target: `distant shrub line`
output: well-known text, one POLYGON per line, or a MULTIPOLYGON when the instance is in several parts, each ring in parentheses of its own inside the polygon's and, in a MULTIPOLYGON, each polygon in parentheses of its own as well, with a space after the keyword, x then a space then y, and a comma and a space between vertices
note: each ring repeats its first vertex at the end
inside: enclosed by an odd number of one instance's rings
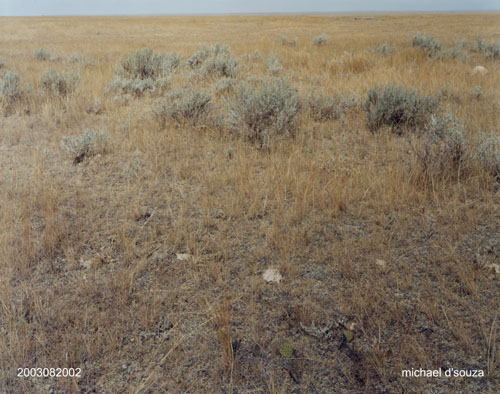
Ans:
POLYGON ((467 49, 472 52, 484 54, 483 55, 487 58, 495 60, 500 59, 500 41, 495 44, 485 42, 481 37, 477 38, 476 42, 472 44, 464 40, 454 40, 454 48, 446 48, 437 40, 432 37, 428 37, 423 34, 419 34, 410 39, 410 44, 414 47, 420 47, 430 58, 448 58, 459 59, 463 61, 467 60, 468 54, 464 51, 467 49))
MULTIPOLYGON (((145 95, 156 97, 151 106, 152 114, 162 129, 171 121, 178 125, 205 126, 234 135, 261 149, 268 148, 273 140, 294 137, 298 129, 300 116, 305 116, 317 123, 339 119, 345 120, 343 115, 352 108, 364 109, 368 129, 374 133, 384 129, 411 138, 415 162, 419 169, 419 176, 426 182, 453 178, 476 165, 500 180, 500 140, 493 132, 480 134, 477 143, 473 144, 464 125, 448 110, 443 116, 439 107, 441 95, 427 96, 416 90, 393 84, 375 86, 368 90, 363 104, 357 96, 326 95, 313 90, 303 96, 292 86, 286 76, 278 55, 271 51, 264 64, 270 76, 258 78, 248 74, 243 78, 243 67, 227 45, 205 46, 185 60, 175 53, 155 53, 151 48, 143 48, 122 57, 114 67, 114 75, 108 90, 127 100, 145 95), (213 95, 188 83, 181 88, 172 88, 172 76, 181 68, 189 70, 187 82, 200 83, 200 77, 210 82, 213 95)), ((454 41, 454 48, 446 48, 435 38, 419 34, 410 39, 411 46, 422 50, 431 58, 466 58, 465 48, 493 59, 500 57, 500 44, 494 45, 479 39, 473 44, 463 41, 454 41)), ((108 132, 87 130, 79 137, 63 137, 61 144, 78 162, 89 156, 106 151, 109 138, 108 132)), ((51 68, 41 75, 39 92, 46 96, 66 97, 77 89, 80 77, 74 72, 61 72, 51 68)), ((10 111, 32 89, 28 86, 22 87, 20 77, 15 72, 0 70, 0 105, 10 111)), ((98 115, 102 110, 102 100, 89 95, 85 108, 86 113, 98 115)), ((373 52, 386 56, 396 50, 385 43, 378 43, 373 52)), ((51 59, 50 53, 43 48, 34 52, 34 58, 43 61, 51 59)), ((313 39, 313 45, 322 46, 330 39, 325 33, 313 39)), ((468 94, 475 99, 483 99, 482 89, 478 84, 468 94)), ((295 46, 297 41, 279 35, 282 45, 295 46)), ((67 61, 81 63, 81 58, 72 54, 67 61)), ((259 60, 262 56, 256 51, 252 60, 259 60)), ((7 66, 0 58, 0 69, 7 66)))

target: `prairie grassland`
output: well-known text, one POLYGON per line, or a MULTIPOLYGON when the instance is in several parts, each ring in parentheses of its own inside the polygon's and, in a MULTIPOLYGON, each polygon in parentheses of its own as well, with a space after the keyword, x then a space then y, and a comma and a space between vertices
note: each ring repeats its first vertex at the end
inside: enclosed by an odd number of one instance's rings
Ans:
POLYGON ((500 59, 477 48, 477 37, 494 44, 500 41, 500 15, 415 15, 297 16, 0 18, 0 81, 12 70, 20 78, 14 95, 1 97, 0 151, 0 392, 61 392, 356 392, 494 392, 500 381, 499 335, 500 275, 495 269, 500 262, 500 176, 479 159, 481 132, 500 139, 500 59), (248 81, 271 76, 286 79, 302 101, 293 136, 272 139, 261 149, 225 123, 238 91, 215 91, 219 76, 189 66, 185 61, 205 45, 212 47, 217 42, 228 45, 238 65, 234 80, 248 81), (392 83, 439 99, 439 111, 453 113, 466 130, 458 167, 451 155, 434 168, 429 148, 416 130, 391 130, 390 125, 370 132, 364 103, 370 89, 392 83), (157 52, 176 52, 181 59, 162 88, 126 91, 110 88, 121 58, 146 46, 157 52), (194 120, 168 116, 160 122, 154 111, 158 98, 185 86, 211 95, 207 116, 194 120), (87 130, 106 131, 110 139, 99 150, 68 153, 60 142, 79 137, 87 130), (402 369, 483 370, 484 378, 402 378, 402 369), (81 378, 17 377, 18 368, 82 368, 81 378), (331 116, 309 110, 305 98, 320 94, 337 97, 338 111, 331 116), (74 86, 42 83, 42 76, 50 69, 79 78, 74 86), (439 41, 443 48, 435 55, 409 43, 420 32, 439 41), (261 274, 270 267, 283 275, 281 283, 266 283, 261 274), (329 38, 323 45, 313 45, 313 38, 325 33, 329 38), (485 66, 488 74, 470 74, 475 65, 485 66), (458 56, 445 55, 446 48, 456 48, 458 56), (297 44, 282 45, 281 34, 297 44), (438 171, 451 167, 447 177, 438 171), (271 51, 276 62, 269 67, 271 51))

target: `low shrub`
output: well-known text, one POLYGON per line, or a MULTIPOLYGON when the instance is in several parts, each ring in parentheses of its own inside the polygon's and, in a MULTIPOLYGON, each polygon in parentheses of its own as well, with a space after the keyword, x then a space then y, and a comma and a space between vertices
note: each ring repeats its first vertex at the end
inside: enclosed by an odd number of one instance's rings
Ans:
POLYGON ((154 53, 151 49, 146 47, 138 50, 138 51, 130 53, 123 57, 117 65, 116 63, 114 70, 116 75, 128 80, 142 79, 143 80, 150 79, 154 80, 166 76, 180 65, 180 57, 174 52, 169 54, 161 53, 154 53))
POLYGON ((73 162, 76 164, 81 162, 87 157, 88 157, 107 152, 110 136, 108 132, 104 130, 96 133, 94 130, 85 130, 83 134, 79 137, 67 136, 63 136, 61 142, 61 147, 74 156, 73 162))
POLYGON ((486 55, 488 58, 495 59, 500 59, 500 42, 499 42, 494 46, 492 45, 486 55))
POLYGON ((87 56, 83 56, 76 54, 72 54, 67 57, 64 61, 67 64, 74 64, 78 65, 79 68, 83 68, 89 66, 95 65, 95 61, 93 57, 87 56))
POLYGON ((472 95, 477 99, 480 99, 482 97, 483 93, 482 89, 480 85, 476 85, 471 91, 472 95))
POLYGON ((283 68, 280 63, 279 57, 275 54, 272 52, 270 52, 266 65, 267 69, 271 75, 275 75, 279 73, 283 68))
POLYGON ((131 94, 136 97, 141 96, 146 92, 161 92, 170 86, 169 77, 171 73, 179 67, 181 63, 181 59, 175 52, 167 54, 163 53, 155 53, 149 48, 143 48, 125 56, 115 65, 114 72, 114 77, 110 86, 111 90, 118 91, 122 93, 131 94))
POLYGON ((486 42, 480 37, 478 37, 475 43, 471 46, 470 50, 474 52, 481 53, 487 57, 492 59, 496 59, 500 58, 500 42, 499 42, 495 45, 496 44, 486 42))
POLYGON ((468 144, 466 144, 465 133, 465 127, 459 120, 448 111, 446 115, 442 116, 432 116, 422 133, 421 138, 417 144, 413 146, 413 150, 416 156, 419 169, 418 175, 426 184, 431 184, 437 181, 443 181, 457 178, 464 167, 468 144))
POLYGON ((410 42, 413 47, 418 47, 424 50, 430 58, 431 57, 436 56, 441 49, 441 43, 437 40, 431 37, 428 37, 423 34, 419 34, 414 36, 410 42))
POLYGON ((468 58, 468 54, 461 49, 454 47, 456 48, 452 48, 444 50, 439 51, 435 56, 436 58, 441 59, 456 59, 460 60, 464 63, 468 58))
POLYGON ((40 48, 34 52, 34 57, 36 60, 40 60, 45 61, 50 60, 51 56, 50 52, 42 48, 40 48))
POLYGON ((324 33, 323 32, 320 36, 314 37, 312 41, 314 46, 321 46, 327 43, 330 37, 324 33))
POLYGON ((289 82, 283 78, 268 78, 263 80, 251 82, 241 82, 234 97, 228 104, 230 111, 227 120, 231 131, 261 148, 269 145, 272 139, 279 136, 291 137, 295 135, 295 129, 301 105, 301 100, 299 94, 291 88, 289 82))
POLYGON ((216 94, 220 94, 219 95, 231 92, 235 90, 237 80, 233 78, 223 77, 215 82, 213 85, 213 88, 216 94))
POLYGON ((194 124, 204 119, 209 114, 211 107, 211 97, 208 93, 196 91, 189 88, 185 87, 173 91, 164 97, 157 99, 153 104, 153 113, 159 121, 162 127, 165 127, 167 119, 172 119, 181 124, 188 120, 194 124))
POLYGON ((369 130, 374 131, 385 125, 391 127, 392 131, 400 133, 405 129, 413 129, 423 127, 430 116, 437 108, 439 101, 437 98, 429 96, 423 96, 417 91, 403 88, 401 85, 390 84, 384 87, 377 86, 369 91, 365 103, 365 108, 369 130))
POLYGON ((460 49, 464 49, 468 47, 469 45, 468 41, 463 39, 461 40, 454 40, 453 43, 455 47, 455 48, 460 49))
POLYGON ((313 91, 306 99, 306 103, 310 114, 312 118, 316 121, 324 121, 332 119, 337 119, 340 117, 342 110, 339 101, 337 97, 329 97, 317 94, 313 91))
POLYGON ((214 47, 205 47, 197 52, 188 59, 187 62, 190 67, 194 69, 198 69, 201 75, 205 76, 228 77, 236 77, 238 72, 238 66, 239 62, 232 54, 230 48, 226 45, 221 46, 218 42, 214 47))
POLYGON ((73 92, 76 88, 78 84, 79 80, 78 76, 75 72, 67 73, 60 73, 53 69, 50 69, 42 75, 40 80, 41 86, 44 91, 49 94, 56 94, 61 96, 65 96, 73 92))
POLYGON ((86 104, 85 111, 89 114, 94 114, 96 115, 101 114, 102 110, 102 100, 99 98, 95 98, 91 96, 89 96, 86 104))
POLYGON ((110 86, 111 90, 131 95, 135 97, 139 97, 143 95, 147 92, 151 92, 151 93, 164 91, 166 89, 170 87, 170 81, 169 77, 161 78, 155 80, 151 78, 143 79, 139 78, 133 79, 125 79, 115 75, 110 86))
POLYGON ((20 86, 20 79, 19 75, 11 71, 7 71, 3 76, 0 82, 0 98, 8 102, 6 103, 11 103, 16 100, 20 98, 22 94, 22 90, 20 86))
POLYGON ((484 133, 480 133, 480 139, 478 147, 474 157, 479 163, 481 167, 494 176, 495 176, 498 181, 500 181, 500 137, 491 133, 488 134, 484 133))
POLYGON ((395 51, 395 47, 391 47, 387 45, 388 44, 384 42, 382 45, 378 45, 376 49, 375 50, 378 54, 384 57, 385 57, 389 54, 393 53, 395 51))
POLYGON ((282 45, 287 46, 296 46, 297 40, 297 38, 292 39, 288 39, 286 36, 280 35, 279 34, 279 38, 282 44, 282 45))

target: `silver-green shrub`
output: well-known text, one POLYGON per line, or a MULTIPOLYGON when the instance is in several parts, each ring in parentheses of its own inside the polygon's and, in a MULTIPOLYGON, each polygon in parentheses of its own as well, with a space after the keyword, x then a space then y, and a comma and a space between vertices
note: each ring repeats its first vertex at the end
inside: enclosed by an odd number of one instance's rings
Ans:
POLYGON ((130 53, 123 57, 117 65, 116 63, 114 70, 116 75, 129 80, 140 79, 144 80, 149 79, 157 79, 166 76, 180 65, 180 59, 175 52, 170 54, 160 53, 155 53, 149 48, 143 48, 135 52, 130 53))
POLYGON ((423 96, 417 91, 403 88, 401 85, 390 84, 384 87, 377 86, 369 91, 365 103, 365 109, 367 118, 368 126, 371 131, 375 131, 383 126, 390 126, 392 130, 400 133, 404 129, 413 129, 423 127, 430 116, 437 109, 439 102, 437 98, 430 96, 423 96))
POLYGON ((395 47, 391 47, 387 45, 388 44, 384 42, 382 45, 378 45, 376 49, 375 49, 378 54, 384 57, 385 57, 389 54, 393 53, 395 51, 395 47))
POLYGON ((76 54, 71 54, 63 61, 67 64, 77 64, 79 68, 83 68, 89 66, 95 65, 95 61, 93 57, 87 56, 83 56, 76 54))
POLYGON ((49 51, 45 50, 44 48, 40 48, 34 52, 34 58, 37 60, 41 60, 45 61, 50 59, 51 55, 49 51))
POLYGON ((19 75, 11 71, 7 71, 4 75, 0 82, 0 99, 3 99, 10 103, 20 98, 22 94, 22 90, 20 86, 20 79, 19 75))
POLYGON ((215 93, 220 95, 234 91, 236 87, 236 84, 237 80, 233 78, 224 77, 222 78, 217 80, 213 85, 213 89, 215 93))
POLYGON ((496 177, 496 179, 500 181, 500 137, 491 133, 488 134, 484 133, 480 133, 480 141, 476 152, 474 158, 480 162, 481 167, 496 177))
POLYGON ((480 99, 482 97, 483 93, 482 89, 480 85, 478 85, 474 87, 471 92, 473 96, 477 99, 480 99))
POLYGON ((112 81, 111 86, 110 86, 112 90, 138 97, 142 96, 147 92, 153 92, 162 91, 170 87, 170 79, 167 77, 160 78, 155 80, 151 78, 143 79, 139 78, 133 79, 124 79, 118 76, 115 76, 112 81))
POLYGON ((297 38, 292 39, 288 39, 286 36, 280 35, 279 34, 279 38, 282 44, 282 45, 287 46, 296 46, 297 40, 297 38))
POLYGON ((96 154, 105 153, 108 148, 108 143, 110 139, 110 136, 108 132, 104 130, 96 133, 94 130, 85 130, 80 137, 68 136, 63 136, 61 142, 61 147, 69 153, 73 155, 75 164, 81 162, 84 158, 96 155, 96 154))
POLYGON ((423 34, 419 34, 414 36, 410 42, 413 47, 418 47, 422 49, 426 52, 429 57, 435 57, 441 49, 441 43, 437 40, 431 37, 428 37, 423 34))
POLYGON ((500 42, 498 42, 495 46, 491 46, 489 51, 486 56, 489 58, 496 59, 500 59, 500 42))
POLYGON ((99 98, 95 98, 89 95, 85 109, 88 114, 94 114, 96 115, 101 114, 102 110, 102 100, 99 98))
POLYGON ((320 46, 324 45, 328 41, 330 37, 324 33, 323 32, 320 36, 314 37, 312 41, 314 46, 320 46))
POLYGON ((439 59, 456 59, 460 60, 464 63, 468 58, 468 54, 461 49, 460 48, 454 47, 455 48, 451 48, 443 50, 442 50, 435 54, 434 56, 439 59))
POLYGON ((162 127, 165 127, 167 119, 172 119, 181 124, 187 121, 196 123, 204 119, 209 113, 211 109, 211 96, 207 93, 198 91, 186 87, 174 90, 167 95, 156 100, 153 104, 153 113, 159 121, 162 127))
POLYGON ((130 53, 123 57, 114 67, 114 77, 111 86, 112 90, 131 94, 135 96, 140 96, 148 91, 152 92, 164 90, 170 86, 169 79, 171 73, 179 67, 181 63, 181 59, 175 52, 167 54, 163 53, 155 53, 149 48, 143 48, 135 52, 130 53))
POLYGON ((42 75, 40 82, 42 88, 46 93, 51 94, 56 94, 61 96, 65 96, 73 92, 76 88, 79 82, 79 78, 77 74, 73 72, 67 73, 58 72, 54 69, 50 69, 42 75))
POLYGON ((268 70, 271 75, 275 75, 279 73, 283 68, 280 63, 279 57, 275 54, 272 52, 270 52, 268 59, 266 63, 266 66, 268 70))
POLYGON ((263 80, 251 82, 240 82, 234 98, 226 103, 230 109, 227 121, 231 130, 237 135, 244 138, 260 147, 268 146, 272 139, 277 136, 294 136, 298 117, 301 106, 301 99, 298 93, 292 88, 287 80, 283 78, 268 78, 263 80))
POLYGON ((338 97, 329 97, 319 94, 313 91, 306 99, 306 103, 310 114, 312 118, 316 121, 326 121, 332 119, 337 119, 340 117, 342 110, 338 97))
POLYGON ((463 39, 461 40, 455 40, 453 41, 455 48, 460 49, 464 49, 468 47, 469 45, 468 41, 463 39))
POLYGON ((465 165, 468 145, 465 138, 466 132, 465 127, 462 122, 448 111, 444 116, 431 116, 430 120, 422 131, 420 143, 413 147, 416 155, 418 165, 420 166, 420 174, 426 182, 431 183, 437 180, 453 179, 458 176, 459 172, 465 165))
POLYGON ((480 53, 484 54, 487 58, 494 59, 500 59, 500 41, 496 44, 486 42, 480 37, 478 37, 475 43, 471 46, 470 50, 474 52, 480 53))
POLYGON ((187 64, 193 69, 198 69, 201 75, 205 76, 226 77, 236 77, 238 73, 238 68, 239 62, 232 54, 230 48, 226 45, 221 46, 218 42, 212 47, 205 47, 194 54, 187 60, 187 64))

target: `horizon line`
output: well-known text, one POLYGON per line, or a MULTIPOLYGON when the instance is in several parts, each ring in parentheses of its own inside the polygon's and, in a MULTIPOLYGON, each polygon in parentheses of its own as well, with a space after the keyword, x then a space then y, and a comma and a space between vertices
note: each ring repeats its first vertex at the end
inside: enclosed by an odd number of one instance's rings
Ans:
POLYGON ((500 13, 500 9, 461 9, 457 10, 400 10, 396 11, 392 10, 380 11, 375 10, 351 11, 319 11, 297 12, 237 12, 215 13, 139 13, 109 14, 104 13, 100 14, 22 14, 0 15, 0 17, 94 17, 136 17, 150 17, 173 16, 308 16, 351 15, 376 14, 380 15, 389 14, 471 14, 500 13))

